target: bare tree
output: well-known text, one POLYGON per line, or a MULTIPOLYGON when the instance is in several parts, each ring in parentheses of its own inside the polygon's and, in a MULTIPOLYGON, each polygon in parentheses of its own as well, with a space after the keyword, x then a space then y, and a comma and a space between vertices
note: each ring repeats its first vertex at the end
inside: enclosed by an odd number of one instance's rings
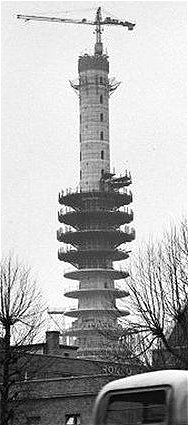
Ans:
POLYGON ((113 358, 120 359, 124 358, 131 364, 137 361, 137 367, 143 366, 149 368, 165 368, 171 366, 183 368, 188 368, 188 257, 188 230, 187 221, 184 219, 180 225, 171 226, 169 230, 164 233, 160 241, 156 241, 150 239, 148 243, 143 244, 139 249, 133 260, 131 267, 130 278, 126 283, 128 286, 130 295, 128 299, 129 309, 132 313, 126 318, 121 319, 119 327, 113 332, 110 330, 103 330, 109 340, 114 341, 110 350, 113 358))
POLYGON ((19 379, 20 371, 20 360, 23 356, 24 351, 23 349, 24 345, 32 343, 40 331, 42 323, 42 317, 44 309, 40 293, 37 288, 36 283, 31 275, 31 270, 18 261, 12 254, 4 258, 1 263, 0 296, 0 324, 1 336, 0 341, 1 345, 0 364, 0 380, 1 402, 1 425, 8 425, 11 419, 12 413, 10 405, 15 396, 13 389, 15 382, 19 379))

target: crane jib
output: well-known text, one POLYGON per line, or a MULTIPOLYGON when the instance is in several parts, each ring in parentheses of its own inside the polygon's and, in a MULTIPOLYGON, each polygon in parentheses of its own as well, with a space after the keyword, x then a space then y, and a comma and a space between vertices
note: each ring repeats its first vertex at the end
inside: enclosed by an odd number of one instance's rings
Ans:
POLYGON ((17 19, 22 19, 26 21, 30 21, 31 20, 48 22, 67 23, 77 24, 94 25, 102 25, 111 26, 109 25, 118 26, 124 26, 128 27, 129 30, 133 30, 135 23, 133 23, 126 21, 121 21, 117 19, 113 19, 109 17, 106 17, 103 21, 102 19, 98 19, 94 21, 87 20, 86 18, 80 19, 82 20, 67 18, 47 17, 43 16, 27 15, 17 14, 17 19))
POLYGON ((74 20, 67 18, 46 17, 42 16, 26 15, 24 15, 18 14, 17 17, 17 19, 22 19, 26 21, 34 20, 39 21, 52 22, 67 23, 82 24, 95 25, 95 23, 93 22, 88 21, 86 22, 84 21, 74 20))

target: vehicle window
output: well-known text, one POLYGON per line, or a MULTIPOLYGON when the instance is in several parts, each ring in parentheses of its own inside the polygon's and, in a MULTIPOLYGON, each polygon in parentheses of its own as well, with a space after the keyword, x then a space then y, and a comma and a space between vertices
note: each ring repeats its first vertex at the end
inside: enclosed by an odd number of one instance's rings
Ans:
POLYGON ((166 393, 166 390, 154 390, 156 391, 133 392, 121 394, 116 394, 111 396, 109 402, 107 409, 106 416, 104 421, 104 425, 134 425, 165 424, 167 423, 166 393))

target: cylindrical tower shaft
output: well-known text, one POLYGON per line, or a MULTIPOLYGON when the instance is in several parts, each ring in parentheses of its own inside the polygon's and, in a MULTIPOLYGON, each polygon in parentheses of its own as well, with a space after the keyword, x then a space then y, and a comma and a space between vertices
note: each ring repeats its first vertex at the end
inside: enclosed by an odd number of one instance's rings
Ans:
POLYGON ((99 185, 101 177, 104 173, 110 171, 109 127, 109 83, 108 79, 109 67, 108 59, 106 55, 101 55, 95 54, 94 56, 84 55, 79 58, 79 64, 78 68, 79 72, 79 84, 80 106, 80 186, 82 190, 99 190, 99 185))
POLYGON ((132 241, 135 236, 134 229, 129 229, 127 225, 133 220, 133 212, 126 207, 132 200, 132 194, 124 188, 131 184, 131 175, 126 173, 118 178, 110 172, 109 119, 109 96, 120 84, 109 79, 109 64, 107 55, 103 54, 103 48, 100 35, 100 15, 97 19, 98 25, 94 55, 83 55, 79 57, 78 69, 79 75, 79 83, 71 83, 72 87, 79 93, 80 109, 80 181, 79 190, 72 192, 61 193, 59 197, 59 203, 66 207, 59 212, 59 221, 65 224, 64 228, 59 229, 57 236, 59 241, 69 244, 68 248, 60 248, 58 255, 60 260, 70 263, 74 268, 70 271, 65 273, 65 277, 79 281, 77 287, 66 291, 65 296, 78 299, 78 308, 68 309, 64 314, 75 319, 67 334, 76 337, 76 341, 79 345, 79 354, 87 356, 94 356, 101 351, 106 340, 104 336, 100 331, 106 326, 117 329, 118 323, 117 318, 129 314, 128 308, 117 310, 116 299, 128 296, 126 289, 118 289, 115 285, 115 281, 127 277, 129 272, 114 269, 113 261, 120 261, 128 258, 130 252, 125 249, 118 249, 119 245, 132 241))

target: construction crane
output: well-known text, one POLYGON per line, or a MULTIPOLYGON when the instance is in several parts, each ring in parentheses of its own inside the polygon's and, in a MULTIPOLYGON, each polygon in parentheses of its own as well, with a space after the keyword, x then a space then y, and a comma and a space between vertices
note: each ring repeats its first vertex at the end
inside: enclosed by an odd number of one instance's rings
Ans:
POLYGON ((127 27, 129 31, 130 30, 134 30, 135 23, 130 22, 126 20, 124 21, 118 19, 112 18, 108 15, 104 20, 102 17, 101 8, 100 6, 97 10, 95 20, 93 21, 89 20, 85 18, 79 19, 64 18, 50 17, 40 16, 30 15, 26 15, 18 14, 17 17, 18 19, 22 19, 26 22, 33 20, 34 21, 41 21, 50 22, 65 23, 80 24, 91 25, 95 26, 96 38, 96 42, 100 45, 101 41, 102 26, 111 26, 109 25, 127 27))

